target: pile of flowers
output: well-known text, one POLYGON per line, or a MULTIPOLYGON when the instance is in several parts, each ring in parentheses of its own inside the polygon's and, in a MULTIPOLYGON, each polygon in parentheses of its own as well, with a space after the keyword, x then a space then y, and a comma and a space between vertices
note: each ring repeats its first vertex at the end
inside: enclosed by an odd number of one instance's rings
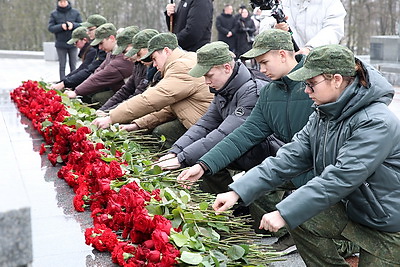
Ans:
POLYGON ((47 156, 52 165, 63 164, 58 173, 59 178, 64 179, 73 189, 75 194, 73 202, 76 211, 90 210, 94 227, 86 229, 85 234, 86 244, 91 245, 100 251, 109 251, 113 261, 121 266, 173 266, 179 264, 207 266, 232 265, 255 265, 272 261, 279 254, 262 250, 259 246, 248 244, 259 238, 244 223, 246 219, 234 217, 230 214, 216 215, 209 209, 211 196, 195 191, 189 192, 174 183, 176 172, 162 172, 160 168, 151 164, 158 151, 151 145, 160 141, 142 135, 126 133, 113 126, 106 130, 95 129, 90 123, 95 117, 94 110, 82 104, 77 100, 70 100, 60 92, 47 89, 45 83, 28 80, 9 94, 21 112, 31 120, 33 125, 41 134, 45 140, 40 149, 41 154, 48 152, 47 156), (243 238, 243 233, 248 234, 247 238, 243 238), (223 237, 224 232, 229 238, 223 237))

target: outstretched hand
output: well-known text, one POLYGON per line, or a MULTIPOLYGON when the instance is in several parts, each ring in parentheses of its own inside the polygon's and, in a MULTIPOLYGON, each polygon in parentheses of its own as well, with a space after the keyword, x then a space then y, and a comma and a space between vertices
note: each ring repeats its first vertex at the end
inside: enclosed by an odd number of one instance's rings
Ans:
POLYGON ((164 170, 172 170, 180 168, 181 164, 180 164, 178 159, 174 154, 170 153, 160 158, 156 163, 159 166, 164 170), (168 156, 170 157, 165 157, 168 156), (171 156, 172 154, 172 158, 171 156))
POLYGON ((236 192, 232 191, 229 191, 229 192, 218 194, 216 199, 213 205, 212 206, 213 208, 216 212, 216 214, 220 214, 220 213, 225 211, 229 209, 238 201, 240 197, 239 196, 236 192))
POLYGON ((105 116, 107 117, 101 117, 97 118, 94 120, 93 120, 92 124, 97 126, 99 128, 104 129, 109 127, 112 122, 110 116, 105 116))
POLYGON ((200 178, 204 173, 204 171, 200 165, 201 164, 196 164, 194 165, 188 169, 181 172, 177 178, 177 181, 182 183, 186 183, 182 186, 185 188, 190 188, 190 185, 186 185, 188 181, 191 185, 192 184, 200 178))

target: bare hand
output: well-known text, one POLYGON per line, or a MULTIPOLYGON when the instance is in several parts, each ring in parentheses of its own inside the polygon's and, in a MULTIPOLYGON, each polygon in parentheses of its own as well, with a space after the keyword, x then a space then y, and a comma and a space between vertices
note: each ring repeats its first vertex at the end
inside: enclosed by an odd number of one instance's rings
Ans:
POLYGON ((73 24, 70 22, 68 21, 66 22, 68 30, 72 30, 73 28, 73 24))
POLYGON ((67 29, 68 31, 68 25, 65 23, 64 23, 60 26, 62 26, 62 29, 66 31, 67 29))
POLYGON ((171 3, 173 4, 168 4, 166 7, 167 15, 170 16, 175 13, 175 3, 171 3))
MULTIPOLYGON (((204 173, 204 171, 200 165, 201 164, 196 164, 194 165, 188 169, 181 172, 177 178, 177 181, 180 182, 185 182, 189 181, 189 182, 193 183, 199 179, 204 173)), ((182 187, 186 188, 190 188, 190 186, 185 185, 182 187)))
POLYGON ((282 216, 280 215, 279 211, 274 211, 263 215, 262 219, 260 223, 259 229, 263 229, 267 230, 271 232, 277 232, 278 230, 286 225, 286 223, 282 216))
MULTIPOLYGON (((286 22, 283 22, 275 24, 275 28, 278 29, 284 30, 285 31, 289 31, 289 24, 286 22)), ((289 16, 285 16, 285 20, 287 21, 288 17, 289 16)))
POLYGON ((119 126, 120 130, 125 130, 129 132, 130 131, 135 131, 140 129, 138 125, 135 123, 131 123, 133 124, 127 124, 121 125, 119 126))
POLYGON ((218 194, 214 203, 212 206, 214 210, 215 210, 217 215, 224 211, 228 210, 229 209, 238 201, 239 197, 239 195, 235 192, 233 191, 229 191, 229 192, 218 194))
POLYGON ((181 164, 179 162, 177 157, 173 157, 168 159, 162 160, 157 161, 157 165, 161 167, 164 170, 172 170, 180 168, 181 164))
POLYGON ((58 82, 60 83, 52 84, 50 87, 50 89, 59 90, 65 89, 63 88, 65 87, 63 82, 58 82))
POLYGON ((96 114, 97 117, 105 117, 109 114, 108 113, 102 110, 96 110, 95 114, 96 114))
POLYGON ((109 127, 112 122, 110 116, 106 116, 106 117, 97 118, 91 123, 94 125, 95 125, 99 128, 104 129, 109 127))
POLYGON ((299 54, 308 55, 310 52, 311 51, 310 48, 306 47, 302 47, 304 48, 300 48, 299 51, 296 52, 295 55, 299 54))
POLYGON ((77 95, 75 91, 68 90, 64 92, 68 97, 72 99, 77 97, 77 95))
POLYGON ((230 37, 233 35, 231 31, 229 31, 226 36, 227 37, 229 38, 230 37))

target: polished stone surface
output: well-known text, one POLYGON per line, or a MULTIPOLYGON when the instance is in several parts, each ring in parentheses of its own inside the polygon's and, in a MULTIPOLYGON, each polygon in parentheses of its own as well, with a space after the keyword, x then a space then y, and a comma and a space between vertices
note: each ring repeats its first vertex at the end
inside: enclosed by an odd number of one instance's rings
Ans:
MULTIPOLYGON (((46 61, 38 59, 12 59, 0 57, 0 144, 2 148, 0 155, 0 197, 12 190, 12 185, 20 179, 22 191, 13 191, 14 195, 25 197, 31 209, 32 240, 33 248, 33 267, 62 266, 113 266, 109 253, 99 253, 89 246, 85 245, 84 232, 87 227, 91 227, 92 222, 89 212, 79 213, 74 210, 72 200, 74 195, 72 189, 62 180, 57 177, 58 167, 52 167, 45 155, 40 156, 38 152, 42 141, 41 137, 31 126, 30 121, 20 114, 10 99, 9 92, 20 85, 21 81, 30 79, 35 80, 56 81, 58 74, 58 63, 53 61, 46 61)), ((287 261, 272 264, 272 266, 305 266, 298 254, 286 256, 287 261)), ((396 114, 400 116, 400 89, 397 88, 395 98, 390 107, 396 114)), ((0 198, 0 205, 9 205, 9 201, 0 198)), ((271 239, 266 241, 267 244, 271 243, 271 239)))
MULTIPOLYGON (((21 81, 30 79, 35 80, 56 81, 58 73, 58 63, 35 59, 18 59, 0 58, 0 144, 2 148, 0 155, 0 200, 1 210, 18 205, 24 205, 30 208, 30 219, 33 253, 33 260, 31 266, 35 267, 60 266, 114 266, 109 253, 100 253, 85 244, 84 232, 86 228, 92 227, 92 220, 89 212, 79 213, 74 210, 72 202, 74 194, 71 188, 61 179, 56 176, 59 167, 53 167, 47 159, 46 155, 39 155, 40 146, 43 138, 33 129, 29 120, 19 113, 17 109, 10 99, 9 92, 20 85, 21 81)), ((9 229, 0 229, 1 234, 3 230, 10 232, 9 229)), ((21 221, 13 221, 15 226, 21 221)), ((25 236, 21 232, 20 240, 25 236)), ((0 265, 4 266, 17 266, 15 265, 0 265)), ((22 220, 26 223, 27 217, 22 220)), ((4 242, 4 246, 10 245, 4 242)))

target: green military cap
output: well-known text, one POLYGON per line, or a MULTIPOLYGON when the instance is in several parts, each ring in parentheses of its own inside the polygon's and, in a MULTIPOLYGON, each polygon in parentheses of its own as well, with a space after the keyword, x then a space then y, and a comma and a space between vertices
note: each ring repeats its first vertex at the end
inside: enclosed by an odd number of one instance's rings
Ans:
POLYGON ((96 29, 95 34, 95 38, 92 42, 91 45, 93 46, 97 45, 103 41, 103 39, 107 38, 112 35, 116 36, 117 32, 116 28, 115 27, 112 23, 105 23, 96 29))
POLYGON ((88 36, 86 27, 81 26, 73 30, 71 38, 69 41, 66 42, 69 44, 74 44, 79 40, 85 38, 87 38, 89 41, 89 36, 88 36))
POLYGON ((88 28, 93 27, 98 27, 106 23, 107 23, 107 19, 102 16, 98 14, 94 14, 90 16, 89 16, 85 22, 81 23, 81 26, 88 28))
POLYGON ((166 47, 171 48, 169 49, 174 49, 178 47, 178 43, 176 35, 172 33, 166 32, 168 33, 160 33, 151 38, 148 43, 148 52, 145 56, 140 59, 145 62, 150 62, 151 60, 151 55, 156 51, 164 49, 166 47))
POLYGON ((209 72, 212 67, 224 64, 233 61, 233 54, 229 50, 229 46, 225 43, 221 41, 216 41, 218 42, 213 42, 205 45, 196 51, 197 57, 197 64, 190 70, 189 75, 196 77, 200 77, 204 75, 209 72))
POLYGON ((139 32, 139 28, 136 26, 129 26, 125 28, 119 33, 118 33, 116 37, 117 41, 117 47, 113 52, 112 54, 114 55, 118 55, 122 53, 127 47, 129 45, 132 43, 132 38, 139 32))
POLYGON ((345 46, 335 44, 333 45, 327 45, 318 47, 312 50, 306 58, 303 67, 287 75, 291 80, 298 81, 303 81, 322 74, 340 74, 343 76, 354 76, 356 64, 355 63, 355 58, 353 52, 345 46))
POLYGON ((136 34, 132 39, 132 49, 128 51, 125 55, 127 57, 131 57, 139 52, 139 50, 143 48, 147 48, 148 42, 150 39, 160 33, 156 30, 152 29, 145 29, 136 34))
POLYGON ((240 56, 244 59, 249 59, 257 57, 266 53, 272 50, 281 50, 294 51, 294 48, 291 36, 289 32, 277 29, 271 29, 262 32, 256 36, 253 44, 252 49, 240 56))

